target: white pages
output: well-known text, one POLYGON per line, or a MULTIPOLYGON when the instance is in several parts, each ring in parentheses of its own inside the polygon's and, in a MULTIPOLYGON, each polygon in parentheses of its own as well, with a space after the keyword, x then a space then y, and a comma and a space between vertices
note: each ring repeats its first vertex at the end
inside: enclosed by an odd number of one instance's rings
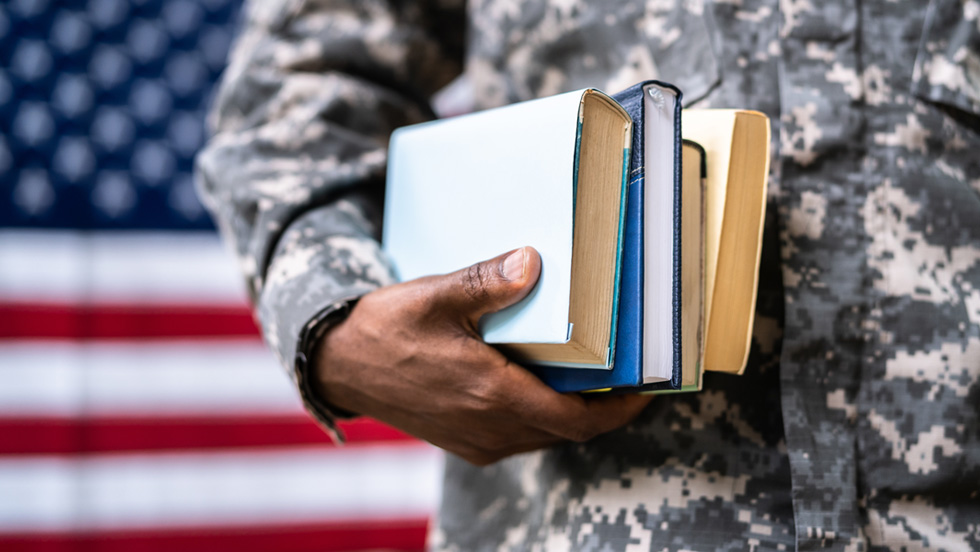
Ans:
POLYGON ((675 229, 679 228, 674 215, 675 189, 674 159, 675 141, 675 109, 677 97, 671 90, 648 84, 644 89, 644 231, 644 281, 643 350, 643 383, 651 383, 670 380, 673 372, 673 278, 675 229))

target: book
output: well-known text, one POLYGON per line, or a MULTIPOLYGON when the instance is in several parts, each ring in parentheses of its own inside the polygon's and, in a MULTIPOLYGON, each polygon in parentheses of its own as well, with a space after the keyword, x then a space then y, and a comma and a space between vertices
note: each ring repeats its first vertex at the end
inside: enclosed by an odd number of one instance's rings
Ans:
POLYGON ((499 312, 486 315, 480 322, 481 337, 524 364, 607 369, 613 365, 618 309, 620 269, 627 180, 633 120, 619 104, 597 89, 585 89, 463 116, 397 129, 390 142, 382 245, 403 280, 451 272, 527 244, 535 247, 541 256, 542 270, 538 284, 525 299, 499 312))
POLYGON ((631 151, 629 188, 619 305, 620 310, 616 342, 616 360, 613 369, 606 372, 564 369, 560 367, 528 367, 542 380, 556 390, 564 392, 640 386, 656 382, 671 382, 672 389, 680 386, 682 345, 680 280, 681 260, 680 256, 681 244, 680 212, 681 206, 681 118, 682 92, 674 86, 660 81, 645 81, 614 95, 633 119, 633 146, 631 151))
MULTIPOLYGON (((743 372, 747 359, 754 313, 769 157, 769 129, 767 117, 755 112, 735 110, 683 110, 680 180, 672 186, 681 192, 673 197, 679 214, 672 219, 674 234, 657 233, 648 221, 663 215, 650 200, 659 184, 651 170, 656 153, 642 123, 635 122, 630 201, 644 197, 628 207, 626 243, 621 298, 620 328, 617 337, 617 362, 612 371, 585 373, 550 367, 531 369, 548 384, 562 392, 619 389, 657 393, 666 393, 701 390, 703 371, 743 372), (665 347, 645 325, 652 305, 662 309, 664 296, 674 298, 670 306, 675 340, 665 347), (663 254, 663 242, 677 245, 666 265, 672 268, 672 283, 681 287, 665 292, 661 283, 660 302, 650 296, 658 287, 650 285, 651 260, 663 254), (670 375, 650 371, 650 358, 669 363, 670 375), (640 244, 630 237, 641 236, 645 238, 640 244), (636 154, 642 143, 645 154, 636 154)), ((637 84, 648 92, 641 96, 635 87, 616 95, 634 118, 649 121, 651 101, 650 86, 664 86, 659 82, 637 84), (640 97, 647 109, 636 108, 640 97)))
POLYGON ((702 387, 702 374, 704 370, 704 341, 706 321, 705 298, 706 286, 705 267, 706 157, 705 149, 691 140, 684 140, 682 147, 682 204, 681 227, 682 231, 681 272, 681 289, 682 321, 680 386, 675 388, 675 380, 665 384, 647 386, 646 391, 659 394, 664 393, 700 391, 702 387))
POLYGON ((751 344, 761 253, 769 162, 770 127, 768 117, 759 112, 730 109, 693 109, 683 111, 684 165, 684 202, 688 202, 690 185, 695 179, 693 164, 700 164, 702 220, 696 222, 685 218, 693 215, 695 206, 685 203, 682 219, 685 240, 695 232, 686 225, 699 225, 700 242, 697 253, 685 245, 683 253, 684 316, 702 316, 697 335, 685 334, 680 387, 662 384, 648 385, 639 390, 656 394, 697 391, 702 387, 702 375, 706 371, 742 374, 746 367, 751 344), (692 284, 696 271, 686 269, 700 257, 700 285, 692 284), (691 145, 699 146, 697 155, 691 145))
POLYGON ((693 110, 684 112, 684 137, 702 145, 706 153, 707 179, 706 191, 705 278, 706 289, 705 302, 706 315, 704 370, 740 374, 744 371, 750 350, 755 310, 766 203, 766 187, 769 164, 770 127, 768 117, 756 111, 727 109, 693 110))

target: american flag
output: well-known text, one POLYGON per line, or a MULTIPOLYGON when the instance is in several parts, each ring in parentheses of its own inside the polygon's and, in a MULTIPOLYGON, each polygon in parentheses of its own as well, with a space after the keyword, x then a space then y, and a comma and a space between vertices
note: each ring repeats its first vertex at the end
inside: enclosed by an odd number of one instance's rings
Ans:
POLYGON ((203 122, 212 86, 223 67, 240 7, 232 0, 11 0, 0 4, 0 551, 133 550, 347 551, 368 549, 421 550, 438 493, 441 457, 437 451, 376 422, 364 419, 345 425, 351 445, 335 447, 305 414, 288 379, 261 342, 248 310, 239 276, 194 193, 191 172, 193 156, 205 139, 203 122))

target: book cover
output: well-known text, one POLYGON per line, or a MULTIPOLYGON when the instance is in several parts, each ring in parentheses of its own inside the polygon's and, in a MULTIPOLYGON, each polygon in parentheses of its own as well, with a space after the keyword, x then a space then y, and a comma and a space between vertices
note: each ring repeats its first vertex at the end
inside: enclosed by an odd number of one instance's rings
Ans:
POLYGON ((486 342, 501 346, 510 354, 536 362, 607 369, 612 363, 616 320, 628 163, 631 139, 631 120, 619 104, 595 89, 586 89, 454 118, 398 129, 391 138, 386 193, 383 245, 402 280, 451 272, 521 246, 531 245, 541 254, 542 270, 539 282, 527 297, 515 305, 482 318, 480 331, 486 342), (604 316, 594 316, 596 306, 606 311, 604 316), (592 232, 589 225, 596 226, 602 232, 592 232))

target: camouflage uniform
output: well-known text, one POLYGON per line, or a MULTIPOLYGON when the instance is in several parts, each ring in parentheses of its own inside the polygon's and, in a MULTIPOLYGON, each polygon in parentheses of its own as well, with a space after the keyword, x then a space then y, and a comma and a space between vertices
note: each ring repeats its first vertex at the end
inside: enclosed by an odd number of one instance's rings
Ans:
POLYGON ((377 244, 387 136, 393 128, 433 117, 427 100, 464 69, 479 109, 591 85, 613 92, 655 76, 681 86, 689 105, 758 109, 773 119, 772 176, 756 327, 749 368, 742 378, 710 373, 700 394, 657 398, 634 424, 586 443, 518 456, 481 470, 449 458, 442 513, 431 539, 439 550, 773 550, 829 548, 844 550, 980 550, 980 114, 980 3, 976 0, 889 1, 787 0, 663 1, 475 0, 465 7, 452 0, 423 2, 263 0, 253 3, 215 108, 214 137, 199 159, 199 184, 224 233, 235 245, 269 343, 294 375, 310 409, 328 426, 332 413, 312 396, 305 378, 305 352, 318 333, 343 314, 353 298, 393 280, 377 244))

